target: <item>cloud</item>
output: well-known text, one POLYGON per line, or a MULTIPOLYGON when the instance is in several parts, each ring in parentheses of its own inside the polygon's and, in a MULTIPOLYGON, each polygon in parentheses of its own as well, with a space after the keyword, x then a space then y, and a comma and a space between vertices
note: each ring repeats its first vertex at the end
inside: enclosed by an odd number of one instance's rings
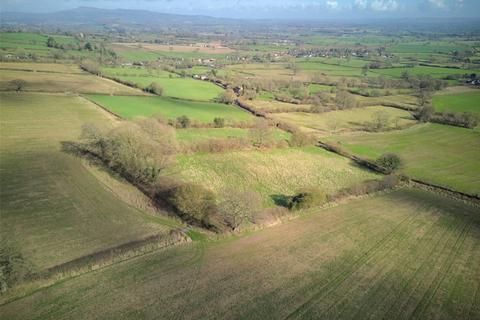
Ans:
POLYGON ((368 5, 368 1, 366 0, 355 0, 354 3, 355 7, 359 8, 360 9, 366 9, 368 5))
POLYGON ((326 3, 327 7, 331 9, 337 9, 338 7, 339 6, 337 1, 335 0, 327 0, 326 3))
POLYGON ((394 11, 398 9, 399 9, 399 5, 397 1, 395 0, 374 0, 371 4, 371 8, 375 11, 394 11))
POLYGON ((445 4, 444 0, 428 0, 429 3, 434 6, 440 8, 446 8, 446 4, 445 4))

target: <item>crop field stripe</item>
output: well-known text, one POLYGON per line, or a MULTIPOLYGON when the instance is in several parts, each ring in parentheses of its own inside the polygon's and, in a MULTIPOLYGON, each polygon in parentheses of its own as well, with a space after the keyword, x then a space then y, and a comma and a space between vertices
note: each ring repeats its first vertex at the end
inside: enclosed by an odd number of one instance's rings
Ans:
POLYGON ((468 224, 465 224, 463 227, 461 232, 456 239, 452 249, 453 252, 448 255, 446 260, 441 266, 439 272, 436 273, 435 277, 414 310, 408 319, 416 319, 420 318, 423 312, 429 304, 441 284, 450 270, 455 260, 459 253, 460 249, 462 249, 465 242, 466 236, 469 230, 468 224))
MULTIPOLYGON (((385 287, 385 284, 391 283, 392 279, 398 271, 394 266, 396 266, 398 262, 409 263, 402 260, 406 258, 408 259, 411 254, 409 250, 400 257, 396 257, 396 259, 392 259, 390 263, 390 269, 383 278, 376 282, 374 287, 368 291, 365 295, 367 299, 356 311, 352 313, 352 319, 364 319, 371 315, 371 310, 375 310, 378 305, 385 305, 385 301, 388 296, 381 297, 382 291, 385 287)), ((432 236, 436 237, 429 239, 432 241, 420 241, 420 239, 414 244, 412 249, 416 251, 426 249, 431 249, 430 252, 435 251, 437 243, 436 241, 441 239, 442 234, 439 234, 436 226, 438 222, 430 224, 428 231, 423 234, 421 240, 432 236)), ((340 317, 349 311, 347 308, 343 308, 341 312, 338 316, 340 317)), ((410 259, 418 259, 417 257, 413 257, 410 259)))
POLYGON ((407 311, 406 310, 410 304, 408 303, 414 298, 414 294, 423 283, 416 279, 421 278, 423 279, 433 274, 430 266, 435 265, 442 259, 445 252, 448 251, 452 239, 455 238, 456 233, 454 233, 460 229, 464 231, 465 225, 460 225, 457 220, 457 224, 452 228, 451 233, 447 238, 443 238, 444 242, 440 251, 438 248, 438 244, 442 242, 437 243, 437 249, 434 249, 430 257, 423 262, 414 272, 396 296, 395 300, 392 303, 383 318, 389 318, 397 316, 401 314, 406 315, 407 311), (408 285, 411 283, 416 283, 416 287, 412 288, 408 298, 404 299, 402 304, 399 300, 409 288, 408 285))
POLYGON ((284 319, 290 319, 300 317, 310 309, 312 304, 320 299, 334 289, 340 284, 349 278, 352 274, 369 260, 383 247, 390 243, 394 238, 399 229, 404 227, 404 225, 414 220, 414 216, 407 216, 391 230, 388 234, 384 236, 358 258, 350 265, 348 269, 344 270, 331 281, 326 284, 311 297, 284 319))

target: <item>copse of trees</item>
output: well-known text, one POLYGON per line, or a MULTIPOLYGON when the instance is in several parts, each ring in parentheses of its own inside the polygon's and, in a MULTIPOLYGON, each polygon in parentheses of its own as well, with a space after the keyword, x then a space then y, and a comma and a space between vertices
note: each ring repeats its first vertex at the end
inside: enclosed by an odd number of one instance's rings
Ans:
POLYGON ((80 68, 85 71, 91 73, 95 75, 101 75, 101 68, 99 63, 95 61, 88 59, 84 59, 80 64, 80 68))
POLYGON ((378 158, 376 159, 375 164, 382 169, 385 173, 390 174, 394 172, 400 168, 402 163, 401 158, 397 155, 393 153, 385 153, 387 154, 383 154, 378 158))
POLYGON ((230 88, 229 88, 224 91, 225 92, 220 93, 218 97, 217 98, 217 102, 227 104, 233 104, 237 96, 236 95, 234 91, 230 88))
POLYGON ((160 96, 162 96, 164 91, 162 86, 156 82, 153 82, 145 88, 144 91, 160 96))

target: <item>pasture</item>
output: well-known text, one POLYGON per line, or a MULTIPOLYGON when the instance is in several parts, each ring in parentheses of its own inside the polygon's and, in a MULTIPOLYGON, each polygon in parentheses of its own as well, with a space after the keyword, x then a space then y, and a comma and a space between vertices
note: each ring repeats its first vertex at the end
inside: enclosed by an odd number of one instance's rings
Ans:
MULTIPOLYGON (((188 128, 186 129, 177 129, 176 133, 179 140, 189 142, 195 142, 203 140, 218 138, 247 138, 251 132, 247 129, 239 128, 188 128)), ((284 131, 274 128, 274 138, 278 140, 287 140, 290 138, 290 134, 284 131)))
POLYGON ((387 76, 395 78, 401 78, 402 74, 406 72, 412 75, 419 75, 421 74, 430 75, 434 78, 445 78, 449 75, 461 75, 475 73, 479 74, 479 70, 466 69, 454 68, 438 67, 424 66, 416 66, 414 67, 402 67, 383 69, 372 69, 369 71, 369 75, 374 74, 387 76))
POLYGON ((269 100, 257 99, 252 101, 248 101, 248 104, 252 106, 257 110, 267 112, 289 111, 294 111, 300 109, 310 109, 312 105, 302 104, 295 104, 282 102, 274 100, 269 100))
MULTIPOLYGON (((0 91, 15 90, 11 83, 12 80, 20 79, 26 82, 22 91, 47 92, 58 93, 88 93, 126 95, 144 95, 142 91, 122 85, 110 80, 99 77, 86 73, 76 74, 78 73, 56 73, 56 64, 48 65, 51 70, 43 72, 38 71, 34 72, 29 71, 7 70, 2 70, 0 77, 0 91)), ((60 67, 58 70, 64 69, 64 67, 60 67)))
POLYGON ((480 90, 471 90, 473 91, 468 91, 456 93, 452 93, 438 94, 433 97, 432 103, 436 110, 441 112, 445 111, 460 112, 469 112, 473 113, 480 114, 480 90))
POLYGON ((62 282, 0 307, 0 315, 10 320, 31 318, 44 320, 69 318, 82 319, 148 319, 171 318, 194 319, 214 318, 223 319, 399 319, 476 319, 480 317, 480 224, 478 209, 448 198, 414 189, 403 189, 390 193, 357 200, 328 209, 316 210, 297 219, 260 231, 250 233, 243 236, 210 242, 198 242, 147 255, 62 282))
POLYGON ((358 131, 366 130, 369 122, 372 122, 378 113, 381 112, 389 119, 385 129, 396 129, 415 124, 415 121, 410 113, 406 111, 397 109, 378 106, 372 106, 366 107, 343 110, 338 110, 321 113, 287 112, 288 113, 275 113, 271 115, 273 119, 290 123, 298 127, 304 131, 313 133, 319 136, 326 136, 334 134, 340 134, 358 131))
POLYGON ((276 149, 261 151, 241 151, 216 154, 201 154, 177 156, 178 164, 172 171, 177 172, 186 180, 202 184, 216 192, 221 193, 227 189, 255 191, 261 195, 266 205, 272 206, 275 198, 287 195, 291 195, 305 187, 318 186, 328 192, 332 192, 361 181, 377 177, 377 175, 356 166, 348 159, 339 156, 316 147, 276 149))
POLYGON ((142 193, 120 179, 109 176, 100 170, 89 165, 80 158, 62 150, 62 143, 78 140, 81 125, 87 122, 96 122, 106 126, 114 124, 111 116, 96 106, 80 97, 48 94, 10 93, 1 93, 0 146, 0 194, 2 206, 1 233, 15 244, 26 259, 32 263, 35 268, 41 270, 104 249, 155 234, 166 232, 170 229, 165 223, 168 219, 162 218, 152 211, 142 193))
POLYGON ((124 68, 104 68, 102 70, 106 75, 116 77, 122 80, 130 81, 142 88, 149 86, 152 82, 156 82, 162 86, 164 96, 190 100, 207 101, 217 98, 224 90, 218 86, 210 82, 195 80, 191 78, 183 78, 175 74, 173 74, 163 71, 152 71, 144 69, 124 68))
POLYGON ((208 102, 199 102, 180 100, 171 98, 154 96, 144 97, 122 96, 90 95, 89 98, 122 117, 128 119, 132 119, 138 117, 149 117, 157 114, 169 119, 175 119, 181 116, 188 116, 191 120, 195 120, 204 123, 212 122, 214 118, 221 117, 229 121, 250 121, 254 118, 249 113, 235 106, 208 102))
POLYGON ((328 140, 340 142, 342 146, 355 154, 368 157, 374 159, 383 153, 388 152, 398 153, 404 162, 404 172, 413 177, 428 182, 444 186, 470 194, 480 194, 480 168, 479 164, 480 154, 480 131, 438 124, 424 124, 400 131, 383 133, 368 133, 345 137, 333 137, 328 140))
POLYGON ((9 70, 18 71, 46 72, 55 73, 62 73, 81 74, 85 74, 79 67, 78 65, 72 64, 45 63, 21 62, 0 62, 0 70, 11 71, 9 70))

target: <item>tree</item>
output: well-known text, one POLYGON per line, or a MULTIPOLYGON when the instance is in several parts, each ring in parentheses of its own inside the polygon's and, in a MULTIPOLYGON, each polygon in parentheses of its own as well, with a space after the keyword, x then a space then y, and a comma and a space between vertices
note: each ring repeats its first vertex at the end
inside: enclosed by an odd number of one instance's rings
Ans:
POLYGON ((182 115, 184 116, 181 116, 176 119, 177 125, 181 128, 189 128, 190 126, 190 122, 191 122, 189 118, 185 115, 182 115))
POLYGON ((299 131, 295 131, 291 136, 291 137, 289 141, 289 145, 292 147, 303 147, 308 146, 313 144, 315 140, 312 136, 305 133, 299 131))
POLYGON ((252 145, 258 148, 263 148, 271 146, 274 141, 273 130, 269 125, 267 121, 265 120, 258 119, 254 125, 250 130, 249 134, 252 145))
POLYGON ((226 224, 234 230, 244 223, 251 221, 254 215, 259 211, 260 211, 262 202, 260 196, 256 193, 252 191, 240 191, 233 189, 225 190, 222 198, 223 198, 218 207, 220 215, 222 216, 226 224))
POLYGON ((11 87, 17 92, 19 92, 23 90, 27 84, 27 82, 25 80, 21 79, 13 79, 15 80, 11 80, 10 83, 11 87))
POLYGON ((163 95, 163 87, 159 84, 156 82, 152 82, 150 85, 145 88, 145 91, 149 92, 156 95, 161 96, 163 95))
POLYGON ((96 75, 100 75, 101 73, 101 71, 99 63, 95 61, 87 59, 88 60, 83 60, 80 65, 80 68, 88 72, 96 75))
POLYGON ((399 156, 395 154, 391 153, 385 153, 387 154, 383 154, 375 161, 376 165, 377 165, 385 171, 385 173, 390 174, 400 168, 402 162, 399 156))
POLYGON ((200 223, 204 223, 208 221, 209 216, 213 214, 217 209, 215 196, 213 192, 199 185, 190 183, 186 183, 176 187, 171 192, 168 198, 170 203, 174 206, 178 213, 186 218, 200 223))
POLYGON ((380 131, 388 127, 388 126, 390 122, 390 115, 385 111, 381 110, 376 112, 372 115, 372 129, 375 131, 380 131))
POLYGON ((46 43, 47 47, 54 48, 58 45, 57 44, 54 38, 52 37, 48 37, 47 41, 46 43))
POLYGON ((308 209, 308 208, 317 207, 323 205, 327 200, 327 194, 322 190, 318 188, 312 188, 307 188, 302 190, 297 194, 290 199, 289 204, 289 208, 293 210, 308 209))
POLYGON ((93 49, 93 47, 91 43, 90 42, 86 42, 88 43, 85 43, 84 48, 85 50, 92 51, 93 49))
POLYGON ((217 118, 214 118, 213 122, 215 127, 218 128, 223 128, 225 125, 225 119, 220 117, 215 117, 217 118))
POLYGON ((422 122, 427 122, 431 120, 435 113, 435 110, 433 106, 429 105, 424 105, 426 106, 423 106, 414 114, 417 119, 422 122))
POLYGON ((229 104, 233 104, 236 98, 236 95, 234 91, 230 88, 229 88, 224 91, 225 92, 220 93, 218 97, 217 96, 217 101, 220 103, 229 104))

